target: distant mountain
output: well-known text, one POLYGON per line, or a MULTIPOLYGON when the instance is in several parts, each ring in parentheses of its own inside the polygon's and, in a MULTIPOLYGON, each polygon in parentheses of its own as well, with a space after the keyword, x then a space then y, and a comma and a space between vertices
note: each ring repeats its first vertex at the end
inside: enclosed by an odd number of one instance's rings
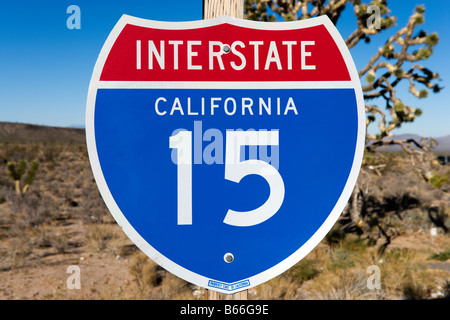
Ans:
POLYGON ((434 151, 437 153, 450 153, 450 135, 445 135, 447 136, 440 137, 436 139, 439 144, 434 151))
MULTIPOLYGON (((439 137, 434 139, 438 142, 438 143, 437 147, 432 150, 436 153, 450 153, 450 135, 439 137)), ((393 136, 395 137, 384 138, 383 140, 389 141, 390 140, 402 140, 413 139, 419 143, 421 142, 422 137, 418 135, 414 134, 401 134, 397 135, 393 136)), ((382 151, 402 151, 402 148, 398 145, 394 145, 390 146, 387 146, 378 148, 377 150, 382 151)))
POLYGON ((69 125, 68 128, 72 128, 85 129, 85 125, 83 124, 71 124, 73 125, 69 125))
POLYGON ((0 142, 42 142, 69 143, 73 142, 78 143, 85 143, 85 132, 83 129, 71 128, 55 127, 18 123, 4 122, 0 122, 0 142))
MULTIPOLYGON (((18 123, 4 122, 0 122, 0 143, 5 141, 12 142, 49 142, 68 143, 72 142, 79 143, 85 143, 85 135, 84 124, 81 128, 67 127, 55 127, 18 123)), ((436 138, 438 145, 434 150, 435 153, 450 153, 450 135, 436 138)), ((420 143, 421 137, 415 134, 400 134, 390 138, 385 138, 385 140, 400 139, 413 139, 420 143)), ((376 149, 382 151, 402 151, 401 147, 397 145, 393 145, 376 149)))

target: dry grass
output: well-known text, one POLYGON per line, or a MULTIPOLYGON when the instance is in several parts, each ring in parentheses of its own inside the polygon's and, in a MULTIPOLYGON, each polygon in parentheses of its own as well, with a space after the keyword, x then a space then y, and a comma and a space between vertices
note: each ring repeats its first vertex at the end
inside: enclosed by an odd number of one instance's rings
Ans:
MULTIPOLYGON (((41 163, 35 181, 30 187, 29 192, 21 197, 15 194, 14 184, 7 176, 6 168, 0 168, 0 299, 203 299, 198 288, 168 273, 136 249, 107 211, 95 184, 84 145, 72 144, 16 144, 2 144, 0 151, 0 162, 37 159, 41 163), (82 271, 82 290, 69 291, 65 284, 68 274, 64 271, 71 264, 79 265, 82 271)), ((426 185, 392 159, 382 176, 373 174, 363 182, 377 205, 384 209, 390 205, 397 209, 384 212, 383 222, 393 230, 392 242, 383 253, 379 251, 379 242, 375 241, 370 245, 366 235, 346 234, 336 229, 304 259, 283 274, 251 290, 250 299, 423 299, 430 298, 432 292, 445 292, 450 272, 428 268, 427 263, 441 260, 429 260, 432 256, 445 258, 450 249, 450 239, 440 228, 437 236, 431 238, 429 231, 433 225, 425 205, 437 200, 444 202, 441 212, 448 213, 446 185, 434 186, 430 183, 426 185), (380 270, 381 289, 371 290, 367 287, 367 268, 372 265, 378 266, 380 270), (418 203, 411 208, 402 200, 419 199, 418 203)), ((446 170, 437 168, 435 174, 446 175, 446 170)), ((380 232, 375 227, 370 230, 372 236, 380 232)))
POLYGON ((181 279, 169 273, 155 263, 142 253, 138 251, 132 258, 129 268, 130 272, 134 277, 138 287, 141 296, 148 299, 157 300, 161 300, 172 299, 179 300, 194 299, 193 291, 194 287, 181 279))
POLYGON ((317 247, 302 261, 288 271, 272 280, 256 288, 256 296, 260 299, 281 299, 348 300, 387 299, 391 300, 404 299, 425 299, 430 297, 431 292, 441 291, 450 275, 448 272, 432 270, 425 265, 430 256, 431 249, 396 248, 388 249, 381 256, 376 246, 368 246, 359 236, 348 235, 338 243, 331 247, 324 241, 317 247), (369 289, 367 282, 373 272, 367 269, 373 265, 379 267, 381 289, 369 289), (307 264, 306 270, 302 264, 307 264), (300 272, 300 278, 296 270, 300 272))

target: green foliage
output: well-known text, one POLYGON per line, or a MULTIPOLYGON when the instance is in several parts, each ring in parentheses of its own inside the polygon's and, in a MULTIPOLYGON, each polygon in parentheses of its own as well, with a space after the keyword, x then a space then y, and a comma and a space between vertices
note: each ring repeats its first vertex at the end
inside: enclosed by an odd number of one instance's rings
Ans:
MULTIPOLYGON (((421 65, 420 61, 430 58, 434 48, 439 43, 439 37, 436 32, 429 34, 424 30, 417 30, 425 21, 425 6, 418 4, 403 28, 399 28, 394 34, 390 33, 384 43, 367 62, 366 66, 359 70, 359 76, 367 83, 362 87, 366 104, 366 115, 377 115, 375 122, 368 118, 367 126, 378 121, 378 133, 371 133, 366 130, 366 141, 375 140, 380 142, 383 137, 392 136, 392 131, 401 127, 404 123, 413 122, 418 114, 413 106, 407 106, 400 102, 396 102, 404 99, 399 93, 400 83, 409 81, 411 94, 419 98, 428 98, 429 88, 434 93, 438 93, 442 88, 432 81, 439 78, 438 74, 421 65), (379 105, 369 105, 366 101, 382 97, 385 101, 386 113, 379 105), (416 85, 423 85, 427 89, 416 88, 416 85)), ((345 41, 347 47, 351 49, 361 42, 370 43, 372 38, 383 33, 386 29, 396 26, 398 18, 391 15, 387 0, 370 0, 364 1, 358 0, 336 1, 326 0, 322 1, 300 0, 287 1, 283 0, 245 0, 244 10, 246 19, 264 21, 273 21, 277 19, 286 21, 306 19, 323 15, 327 15, 335 25, 348 7, 352 7, 356 24, 356 28, 345 41), (380 19, 380 28, 372 28, 368 25, 373 16, 373 12, 367 11, 370 4, 379 7, 380 19)), ((371 145, 371 152, 385 144, 371 145)), ((405 145, 405 141, 398 140, 394 143, 405 145)))
POLYGON ((433 52, 434 51, 430 48, 422 48, 415 53, 416 57, 420 60, 425 60, 429 58, 433 52))
POLYGON ((404 111, 404 107, 405 107, 403 103, 401 101, 397 101, 396 103, 395 101, 394 107, 396 112, 402 112, 404 111))
POLYGON ((428 91, 425 89, 421 89, 423 90, 420 90, 419 94, 419 98, 426 98, 428 95, 428 91))
POLYGON ((393 58, 394 50, 394 46, 392 44, 388 43, 384 45, 382 52, 383 56, 387 58, 393 58))
POLYGON ((427 46, 432 47, 438 44, 439 40, 439 37, 437 33, 432 33, 426 37, 425 42, 427 46))
POLYGON ((10 161, 6 164, 9 176, 15 181, 20 180, 25 172, 26 168, 26 161, 22 159, 22 160, 19 161, 17 165, 17 169, 15 163, 10 161))
POLYGON ((27 161, 23 159, 20 159, 17 164, 11 161, 7 162, 6 166, 8 173, 10 177, 15 183, 16 188, 16 192, 21 195, 21 194, 26 193, 29 187, 35 179, 38 167, 39 167, 39 163, 37 160, 33 160, 28 167, 28 172, 27 169, 27 161), (24 185, 23 189, 21 186, 22 179, 25 174, 24 185))
POLYGON ((367 8, 368 8, 367 4, 362 4, 356 7, 355 8, 355 13, 357 16, 358 17, 364 17, 367 13, 367 8))
POLYGON ((416 18, 415 19, 415 23, 416 25, 420 25, 424 23, 425 20, 423 15, 421 13, 419 16, 418 14, 416 18))
POLYGON ((274 22, 277 18, 273 15, 268 15, 266 7, 266 3, 260 0, 257 0, 253 1, 245 1, 244 4, 244 10, 246 14, 246 19, 251 20, 259 20, 269 22, 274 22))
POLYGON ((427 288, 421 285, 419 285, 413 280, 415 279, 409 278, 403 285, 402 291, 405 298, 405 299, 412 300, 421 300, 425 299, 428 295, 427 288))
POLYGON ((396 68, 395 72, 394 70, 394 75, 399 78, 403 76, 404 72, 402 68, 396 68))
POLYGON ((358 261, 358 256, 366 252, 368 247, 366 241, 360 237, 356 235, 351 234, 347 234, 343 232, 344 234, 340 239, 338 244, 336 248, 330 251, 329 255, 330 261, 328 264, 328 268, 331 270, 341 269, 345 269, 353 267, 358 261))
POLYGON ((133 257, 129 267, 130 274, 134 276, 140 290, 143 291, 147 291, 152 288, 155 287, 161 283, 163 279, 158 271, 158 266, 152 261, 142 253, 138 253, 133 257))
POLYGON ((307 280, 313 279, 315 277, 321 272, 314 261, 309 259, 304 259, 291 268, 288 272, 289 276, 296 282, 299 284, 301 284, 307 280))
POLYGON ((342 269, 347 269, 353 267, 355 264, 353 260, 353 254, 350 252, 344 249, 339 248, 331 252, 330 253, 330 262, 327 267, 331 270, 342 269))
POLYGON ((15 181, 20 180, 20 176, 16 170, 15 168, 15 164, 12 162, 7 162, 6 166, 7 166, 8 173, 12 180, 13 179, 15 181))
POLYGON ((439 188, 443 185, 449 181, 449 177, 446 175, 441 176, 438 174, 433 174, 429 180, 429 181, 434 187, 439 188))
POLYGON ((442 261, 448 261, 446 260, 450 259, 450 249, 449 249, 439 253, 436 253, 430 256, 430 259, 442 261))
POLYGON ((325 240, 327 244, 331 247, 336 245, 340 243, 345 237, 345 233, 342 229, 338 224, 337 224, 333 226, 333 227, 328 233, 325 237, 325 240))
POLYGON ((382 19, 381 23, 381 27, 382 29, 386 29, 389 28, 395 24, 396 20, 396 19, 392 17, 388 17, 384 19, 382 19))
POLYGON ((287 21, 294 21, 294 17, 290 14, 286 14, 284 17, 284 20, 287 21))
POLYGON ((37 170, 39 166, 39 162, 37 160, 33 160, 30 165, 28 171, 28 173, 25 179, 25 185, 30 185, 34 180, 35 179, 37 170))
POLYGON ((365 79, 367 83, 371 83, 375 80, 375 76, 373 74, 369 73, 368 73, 365 78, 365 79))
POLYGON ((22 159, 22 160, 19 161, 18 166, 17 174, 19 177, 19 181, 20 179, 23 175, 25 173, 26 167, 26 163, 27 165, 26 161, 22 159))
POLYGON ((425 7, 423 5, 419 5, 417 6, 416 6, 415 10, 417 13, 421 13, 421 14, 425 12, 425 7))

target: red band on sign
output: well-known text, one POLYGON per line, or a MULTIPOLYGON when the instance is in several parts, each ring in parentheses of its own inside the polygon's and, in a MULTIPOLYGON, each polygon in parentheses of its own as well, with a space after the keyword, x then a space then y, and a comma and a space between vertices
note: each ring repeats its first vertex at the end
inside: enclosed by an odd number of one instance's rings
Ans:
POLYGON ((119 35, 106 60, 100 80, 105 81, 349 81, 350 77, 342 55, 331 36, 323 25, 293 30, 262 30, 240 27, 227 24, 222 24, 205 28, 181 30, 166 30, 127 25, 119 35))

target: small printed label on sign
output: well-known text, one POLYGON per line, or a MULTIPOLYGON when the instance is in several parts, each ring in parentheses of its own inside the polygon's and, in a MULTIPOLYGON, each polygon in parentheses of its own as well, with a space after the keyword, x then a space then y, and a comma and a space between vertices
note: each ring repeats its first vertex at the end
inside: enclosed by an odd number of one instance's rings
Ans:
POLYGON ((240 281, 235 283, 226 283, 218 281, 210 280, 209 279, 208 285, 209 287, 223 289, 221 290, 233 291, 250 286, 250 282, 247 278, 247 280, 240 281))

